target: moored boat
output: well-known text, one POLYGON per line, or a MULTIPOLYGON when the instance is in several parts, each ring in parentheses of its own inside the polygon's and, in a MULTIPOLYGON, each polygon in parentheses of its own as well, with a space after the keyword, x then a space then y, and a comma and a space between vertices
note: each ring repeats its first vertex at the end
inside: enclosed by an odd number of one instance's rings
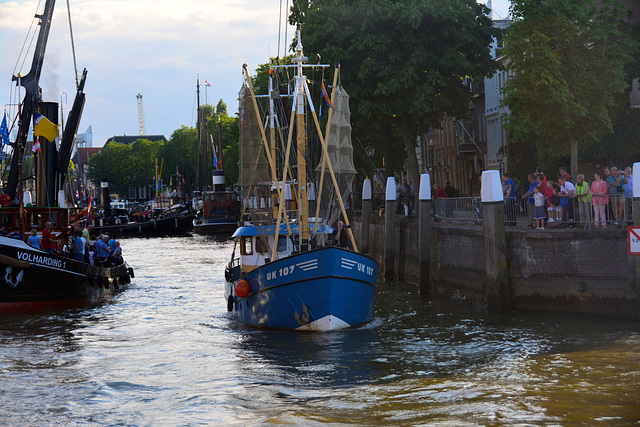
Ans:
POLYGON ((230 237, 237 228, 240 218, 240 202, 235 191, 226 190, 225 185, 225 179, 223 170, 218 169, 213 171, 213 183, 214 191, 202 191, 203 210, 193 221, 194 233, 204 235, 215 235, 222 238, 230 237))
POLYGON ((123 286, 129 283, 134 274, 132 268, 125 263, 112 267, 95 266, 69 258, 49 253, 29 246, 23 240, 0 235, 0 314, 33 313, 51 309, 64 309, 96 303, 113 294, 123 286))
POLYGON ((153 237, 176 236, 183 236, 188 235, 193 226, 193 220, 195 216, 195 211, 188 205, 177 204, 156 216, 147 220, 130 222, 123 224, 104 225, 100 226, 94 226, 92 232, 97 235, 106 233, 111 237, 119 238, 122 237, 153 237))
MULTIPOLYGON (((358 252, 349 223, 331 158, 313 106, 307 80, 302 71, 306 60, 302 53, 301 35, 298 27, 296 55, 293 61, 297 70, 291 106, 291 122, 287 124, 288 138, 282 140, 282 170, 276 170, 275 129, 271 128, 271 147, 267 141, 249 75, 244 65, 246 90, 240 91, 251 94, 250 99, 241 100, 241 114, 244 130, 257 126, 262 136, 262 144, 253 146, 249 153, 241 158, 257 159, 252 163, 253 169, 247 176, 254 177, 254 182, 243 182, 249 190, 243 193, 251 221, 238 228, 234 234, 236 241, 231 260, 225 271, 225 295, 228 311, 241 322, 256 327, 302 331, 327 331, 358 326, 372 320, 377 270, 377 265, 374 260, 358 252), (304 113, 305 109, 311 111, 322 148, 318 198, 315 197, 315 180, 307 178, 308 147, 304 113), (324 206, 338 209, 346 227, 339 222, 341 238, 333 235, 334 230, 319 217, 325 168, 332 180, 334 194, 324 206), (295 131, 297 156, 291 156, 292 136, 295 131), (270 167, 271 185, 267 184, 269 173, 259 169, 266 164, 270 167), (311 200, 316 206, 316 216, 310 216, 311 200), (339 241, 341 248, 331 244, 339 241), (295 118, 298 127, 292 126, 295 118), (241 253, 236 257, 236 249, 241 253), (279 172, 283 179, 277 178, 279 172)), ((269 90, 270 116, 268 122, 273 126, 274 116, 272 72, 270 72, 269 90)), ((338 67, 333 84, 335 95, 338 67)), ((278 123, 284 122, 285 117, 279 117, 278 123)), ((331 110, 327 127, 331 126, 331 110)), ((313 67, 327 67, 315 63, 313 67)))

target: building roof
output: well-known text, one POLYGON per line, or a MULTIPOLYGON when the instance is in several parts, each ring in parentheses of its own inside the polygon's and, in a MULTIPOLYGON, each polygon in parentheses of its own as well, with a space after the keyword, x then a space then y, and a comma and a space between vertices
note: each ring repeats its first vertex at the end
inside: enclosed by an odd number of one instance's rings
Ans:
POLYGON ((145 139, 151 141, 165 141, 167 140, 164 135, 134 135, 132 136, 125 135, 121 136, 113 136, 107 139, 104 145, 106 146, 109 142, 114 142, 126 144, 131 144, 137 140, 141 139, 145 139))

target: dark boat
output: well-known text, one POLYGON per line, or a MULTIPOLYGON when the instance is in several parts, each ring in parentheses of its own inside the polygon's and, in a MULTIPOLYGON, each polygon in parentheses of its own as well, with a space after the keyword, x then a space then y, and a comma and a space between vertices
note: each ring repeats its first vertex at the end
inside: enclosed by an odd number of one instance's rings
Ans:
POLYGON ((193 223, 194 229, 194 233, 202 235, 215 235, 222 238, 230 238, 234 231, 237 229, 240 218, 240 202, 236 192, 225 190, 225 179, 223 170, 213 170, 213 179, 214 191, 206 191, 202 193, 203 206, 202 213, 197 216, 193 223))
MULTIPOLYGON (((25 98, 18 108, 17 121, 17 138, 15 142, 6 141, 14 148, 4 194, 0 196, 3 206, 0 210, 0 225, 17 230, 14 237, 0 236, 0 313, 30 313, 50 309, 74 307, 97 302, 113 293, 133 277, 133 270, 125 263, 115 266, 96 266, 78 261, 58 253, 51 253, 26 245, 24 238, 27 231, 35 229, 41 233, 48 221, 63 242, 70 238, 68 226, 71 209, 54 205, 67 180, 67 171, 86 97, 83 92, 86 76, 86 69, 77 83, 77 93, 58 148, 54 142, 59 136, 57 126, 57 104, 42 102, 42 91, 38 84, 51 22, 55 1, 47 0, 42 14, 37 14, 40 28, 31 69, 27 74, 13 77, 19 87, 25 87, 25 98), (24 205, 22 186, 22 167, 27 139, 32 122, 34 122, 34 135, 40 137, 41 151, 38 155, 38 179, 36 189, 36 206, 24 205), (13 200, 19 200, 18 206, 9 206, 13 200)), ((3 133, 3 140, 8 138, 7 134, 3 133)))
POLYGON ((111 237, 117 238, 126 237, 148 237, 181 236, 188 235, 192 228, 195 215, 195 211, 188 205, 181 205, 175 205, 165 211, 157 217, 145 221, 133 222, 129 222, 125 224, 119 224, 99 226, 94 226, 92 233, 97 235, 106 233, 111 237))

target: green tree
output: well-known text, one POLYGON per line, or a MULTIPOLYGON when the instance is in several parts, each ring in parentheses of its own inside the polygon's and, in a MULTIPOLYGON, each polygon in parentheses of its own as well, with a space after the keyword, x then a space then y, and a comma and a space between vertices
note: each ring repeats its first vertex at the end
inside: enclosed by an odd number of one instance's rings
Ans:
POLYGON ((320 53, 323 62, 341 63, 342 78, 352 101, 352 124, 363 139, 374 141, 389 150, 399 136, 405 149, 409 173, 414 182, 420 182, 415 152, 416 136, 432 127, 439 127, 444 115, 459 117, 466 115, 472 96, 469 83, 493 74, 497 65, 490 56, 489 45, 498 33, 487 14, 490 10, 473 0, 410 0, 401 2, 390 0, 369 1, 365 0, 296 0, 292 9, 291 22, 300 21, 303 25, 302 41, 306 52, 320 53), (374 137, 378 130, 388 131, 384 136, 374 137))
POLYGON ((95 185, 99 185, 101 180, 106 179, 109 183, 110 189, 125 195, 128 190, 131 173, 129 162, 126 161, 130 156, 132 148, 131 145, 112 142, 106 145, 100 152, 89 159, 89 164, 88 177, 95 185))
POLYGON ((185 181, 181 188, 187 194, 194 190, 193 183, 195 184, 197 167, 198 151, 197 130, 187 126, 182 126, 181 128, 174 131, 171 136, 170 140, 165 143, 159 153, 159 157, 164 159, 164 163, 163 178, 164 182, 170 182, 171 175, 176 174, 176 168, 185 181))
POLYGON ((589 148, 604 134, 611 131, 614 107, 621 97, 625 97, 628 86, 625 76, 625 67, 631 60, 637 48, 636 44, 628 35, 624 8, 618 0, 577 0, 570 2, 563 0, 512 0, 511 14, 514 21, 506 33, 504 54, 509 60, 508 66, 511 76, 506 88, 504 102, 510 109, 507 126, 514 144, 526 142, 535 145, 541 158, 570 156, 571 175, 576 175, 578 160, 578 146, 589 148))

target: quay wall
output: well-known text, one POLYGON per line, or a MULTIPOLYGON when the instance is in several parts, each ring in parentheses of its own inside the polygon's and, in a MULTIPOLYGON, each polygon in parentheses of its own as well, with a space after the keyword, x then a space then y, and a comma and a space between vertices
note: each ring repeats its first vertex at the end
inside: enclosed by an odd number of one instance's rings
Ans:
MULTIPOLYGON (((628 255, 627 229, 585 230, 578 229, 526 230, 507 228, 505 253, 508 267, 508 284, 511 308, 530 311, 550 311, 595 314, 611 317, 640 320, 640 271, 638 257, 628 255)), ((481 306, 486 306, 486 271, 483 226, 466 226, 431 223, 430 279, 429 292, 450 294, 466 298, 481 306)), ((395 265, 396 279, 419 284, 418 221, 414 218, 408 220, 397 215, 395 230, 395 265)), ((384 260, 384 218, 372 215, 370 222, 370 256, 377 261, 381 270, 384 260)), ((356 217, 351 223, 357 243, 360 239, 361 219, 356 217)))

